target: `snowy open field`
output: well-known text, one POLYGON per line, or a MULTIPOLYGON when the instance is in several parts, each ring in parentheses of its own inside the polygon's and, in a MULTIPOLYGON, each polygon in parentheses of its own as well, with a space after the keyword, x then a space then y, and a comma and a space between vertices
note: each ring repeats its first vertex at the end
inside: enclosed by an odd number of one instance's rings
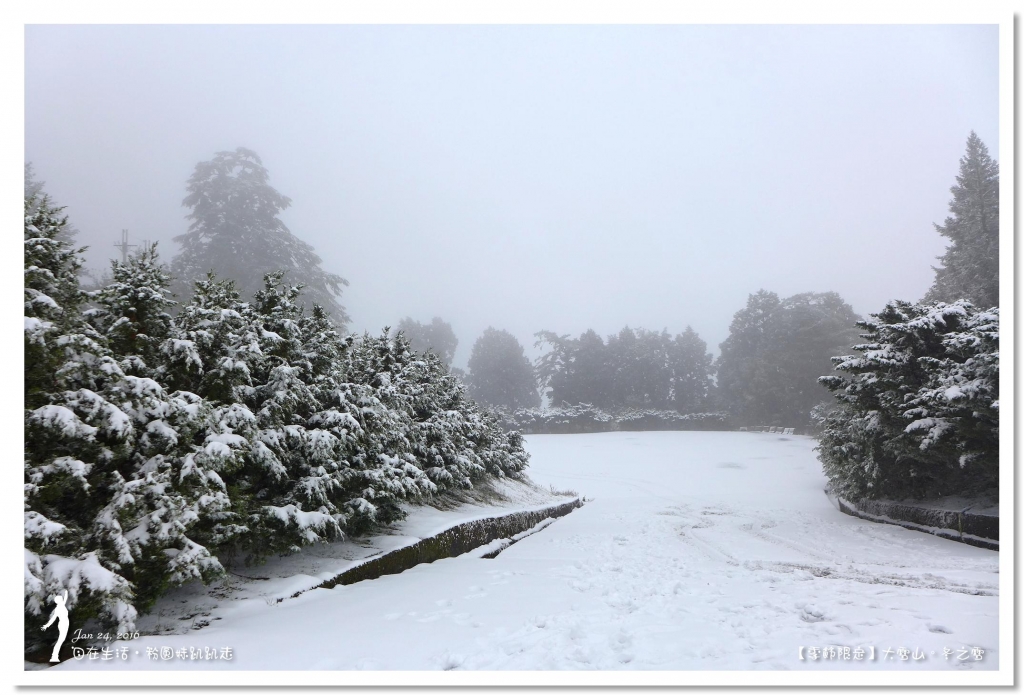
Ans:
POLYGON ((653 432, 529 436, 530 476, 538 483, 585 494, 589 503, 489 560, 470 554, 417 567, 404 573, 329 590, 318 589, 275 605, 255 597, 201 630, 116 643, 140 654, 125 661, 68 661, 56 669, 480 669, 993 669, 998 667, 998 553, 895 527, 875 524, 840 514, 823 493, 824 481, 810 438, 757 433, 653 432), (232 648, 232 661, 148 660, 147 648, 232 648), (810 659, 814 649, 850 647, 850 659, 810 659))

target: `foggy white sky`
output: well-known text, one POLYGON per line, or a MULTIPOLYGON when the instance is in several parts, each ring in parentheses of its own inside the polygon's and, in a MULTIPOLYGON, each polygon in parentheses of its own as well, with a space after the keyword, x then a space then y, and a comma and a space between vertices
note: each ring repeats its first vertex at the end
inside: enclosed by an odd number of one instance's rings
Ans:
POLYGON ((576 334, 592 327, 604 336, 626 325, 679 332, 689 323, 716 350, 748 294, 764 287, 779 293, 836 290, 862 314, 879 310, 889 298, 920 299, 944 244, 931 225, 944 219, 960 156, 972 128, 998 156, 997 26, 461 26, 31 26, 26 28, 26 157, 78 228, 91 268, 106 266, 122 227, 136 239, 159 240, 167 258, 177 250, 170 238, 185 231, 184 186, 196 162, 241 145, 259 152, 276 188, 294 201, 282 217, 295 234, 314 245, 328 268, 351 281, 342 299, 358 332, 395 324, 406 314, 424 322, 437 314, 452 323, 461 341, 455 363, 464 365, 475 339, 489 324, 515 333, 532 354, 533 332, 544 329, 576 334))

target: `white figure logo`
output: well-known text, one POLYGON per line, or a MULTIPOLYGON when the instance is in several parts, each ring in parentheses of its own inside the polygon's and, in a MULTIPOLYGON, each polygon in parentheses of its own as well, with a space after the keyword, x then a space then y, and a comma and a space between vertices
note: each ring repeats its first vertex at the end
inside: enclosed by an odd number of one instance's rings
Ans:
POLYGON ((45 631, 56 619, 58 623, 59 637, 54 647, 50 662, 59 662, 58 653, 67 635, 69 627, 69 616, 66 604, 68 593, 65 589, 62 595, 55 595, 52 597, 56 605, 49 620, 41 629, 45 631))

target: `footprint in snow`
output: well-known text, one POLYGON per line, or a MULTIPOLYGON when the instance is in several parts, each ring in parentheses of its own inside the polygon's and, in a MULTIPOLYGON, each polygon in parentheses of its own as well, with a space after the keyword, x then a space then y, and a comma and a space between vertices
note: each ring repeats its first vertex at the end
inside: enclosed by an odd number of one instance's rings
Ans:
POLYGON ((465 656, 457 653, 445 652, 440 659, 442 670, 449 671, 459 668, 465 661, 465 656))
POLYGON ((942 625, 930 624, 930 623, 926 625, 930 632, 936 633, 949 634, 953 634, 952 630, 942 625))
POLYGON ((626 649, 632 646, 633 641, 631 632, 621 627, 615 634, 610 636, 609 640, 611 648, 617 651, 626 649))

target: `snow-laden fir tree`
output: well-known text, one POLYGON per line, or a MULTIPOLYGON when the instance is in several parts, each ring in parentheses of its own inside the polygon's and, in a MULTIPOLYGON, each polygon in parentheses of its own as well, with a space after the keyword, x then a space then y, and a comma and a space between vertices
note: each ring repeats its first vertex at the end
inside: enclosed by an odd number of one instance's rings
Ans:
MULTIPOLYGON (((112 353, 106 333, 89 324, 81 311, 85 296, 78 287, 79 256, 58 233, 65 221, 44 202, 33 211, 26 205, 25 244, 26 350, 30 366, 26 368, 25 469, 26 627, 29 650, 37 639, 32 630, 50 595, 67 589, 67 604, 82 621, 92 618, 111 628, 130 629, 139 610, 150 604, 168 585, 215 575, 221 567, 207 549, 187 535, 199 517, 229 504, 223 485, 214 471, 206 469, 203 453, 194 443, 208 415, 200 398, 190 393, 168 393, 153 379, 126 373, 124 366, 142 364, 141 355, 112 353)), ((130 297, 162 300, 161 276, 119 269, 121 300, 108 293, 109 307, 116 312, 132 303, 130 297), (157 284, 148 291, 137 284, 153 280, 157 284)), ((104 326, 114 325, 126 316, 104 314, 104 326)))
POLYGON ((892 498, 984 494, 998 498, 998 401, 999 309, 980 310, 965 302, 921 304, 893 301, 869 320, 860 322, 866 342, 854 347, 859 354, 833 358, 838 374, 819 379, 835 396, 838 404, 823 416, 819 454, 834 491, 852 500, 863 496, 892 498))
POLYGON ((352 382, 372 385, 387 417, 400 418, 401 424, 381 427, 379 422, 367 431, 374 445, 368 449, 381 451, 378 476, 386 477, 371 489, 373 497, 362 498, 377 509, 394 515, 399 496, 471 487, 488 474, 495 476, 516 475, 525 468, 527 457, 519 434, 504 432, 496 418, 480 408, 468 397, 461 381, 450 374, 442 361, 432 353, 415 353, 401 334, 391 338, 387 331, 378 336, 365 336, 353 345, 350 378, 352 382), (417 470, 427 477, 421 480, 417 470))
POLYGON ((414 452, 419 436, 414 430, 415 406, 423 386, 408 378, 408 366, 413 357, 407 341, 402 336, 392 337, 386 328, 379 336, 364 335, 351 343, 346 378, 353 386, 350 391, 359 406, 359 419, 362 435, 347 484, 353 496, 348 503, 353 522, 358 526, 374 523, 386 523, 403 517, 401 500, 439 491, 438 487, 424 470, 414 452))
POLYGON ((419 445, 416 449, 422 465, 433 481, 442 486, 468 488, 488 474, 499 477, 516 474, 525 467, 526 460, 518 434, 504 432, 491 412, 480 408, 471 400, 463 383, 449 374, 440 360, 429 352, 411 363, 411 372, 425 387, 414 405, 419 445))
POLYGON ((378 493, 378 488, 414 490, 413 497, 419 492, 434 492, 425 477, 408 457, 399 472, 402 477, 395 485, 387 476, 393 469, 380 473, 377 465, 386 451, 400 451, 398 458, 406 453, 408 444, 401 434, 406 426, 404 417, 386 407, 369 384, 353 382, 352 358, 354 337, 341 338, 321 306, 314 306, 313 312, 301 319, 304 355, 310 366, 307 382, 317 407, 307 420, 314 457, 319 463, 301 485, 301 497, 304 504, 320 504, 333 514, 338 524, 348 533, 358 533, 378 523, 387 523, 401 516, 397 501, 378 493))
POLYGON ((112 261, 110 283, 93 292, 91 298, 96 308, 84 312, 91 324, 105 337, 108 347, 114 354, 122 355, 121 366, 126 373, 142 376, 155 376, 164 359, 163 344, 170 334, 172 321, 170 312, 177 303, 169 295, 170 277, 159 261, 155 244, 142 249, 125 263, 112 261))
POLYGON ((244 400, 256 417, 259 441, 275 456, 281 467, 275 470, 259 465, 246 481, 258 505, 253 507, 249 518, 250 536, 247 544, 250 551, 259 556, 338 537, 342 533, 337 509, 331 499, 335 484, 329 471, 341 462, 339 442, 329 431, 307 428, 307 419, 319 409, 311 384, 317 380, 305 346, 301 307, 296 303, 302 288, 283 284, 283 273, 279 271, 264 277, 264 288, 255 294, 252 310, 262 358, 250 362, 251 385, 244 400))
POLYGON ((234 280, 242 298, 251 299, 261 288, 264 275, 278 270, 285 271, 288 282, 305 287, 302 304, 308 308, 320 304, 343 329, 349 318, 340 301, 342 287, 348 284, 344 278, 321 268, 322 261, 311 245, 295 236, 278 216, 292 203, 269 184, 269 174, 257 153, 242 147, 232 151, 218 152, 212 160, 198 163, 189 181, 183 205, 190 209, 188 231, 174 239, 183 248, 172 264, 173 275, 183 284, 176 291, 183 296, 191 287, 191 283, 204 278, 212 271, 222 278, 234 280))
POLYGON ((98 549, 86 550, 94 525, 97 504, 88 499, 98 481, 97 462, 124 453, 127 418, 99 397, 91 398, 92 418, 75 411, 75 404, 101 388, 107 373, 119 371, 115 362, 107 355, 101 339, 81 317, 81 307, 86 298, 79 288, 77 276, 82 261, 61 233, 68 221, 44 199, 28 198, 25 205, 24 243, 25 247, 25 599, 27 652, 39 647, 37 619, 47 608, 49 597, 66 588, 69 592, 68 604, 86 618, 92 615, 116 625, 131 625, 136 613, 130 583, 100 560, 98 549))
POLYGON ((937 231, 948 239, 950 243, 937 270, 934 283, 925 297, 925 301, 953 302, 961 298, 979 307, 987 308, 999 305, 999 164, 990 157, 987 147, 975 133, 971 132, 967 142, 967 151, 961 159, 956 183, 950 190, 953 195, 949 205, 950 215, 942 225, 935 225, 937 231))
POLYGON ((120 471, 125 483, 104 512, 112 532, 125 531, 127 540, 122 550, 126 559, 130 551, 136 568, 146 566, 149 574, 134 570, 125 573, 135 585, 137 607, 146 607, 161 593, 165 585, 216 576, 223 569, 207 548, 190 537, 200 517, 219 514, 230 506, 225 486, 218 473, 222 462, 218 451, 207 448, 207 437, 215 431, 210 404, 191 391, 167 390, 168 374, 176 366, 166 361, 173 347, 171 316, 174 303, 169 297, 169 277, 154 246, 142 249, 124 262, 113 262, 111 284, 92 294, 96 308, 85 313, 90 322, 103 337, 107 347, 117 359, 123 379, 112 378, 105 388, 112 403, 129 416, 135 432, 133 449, 120 471))

